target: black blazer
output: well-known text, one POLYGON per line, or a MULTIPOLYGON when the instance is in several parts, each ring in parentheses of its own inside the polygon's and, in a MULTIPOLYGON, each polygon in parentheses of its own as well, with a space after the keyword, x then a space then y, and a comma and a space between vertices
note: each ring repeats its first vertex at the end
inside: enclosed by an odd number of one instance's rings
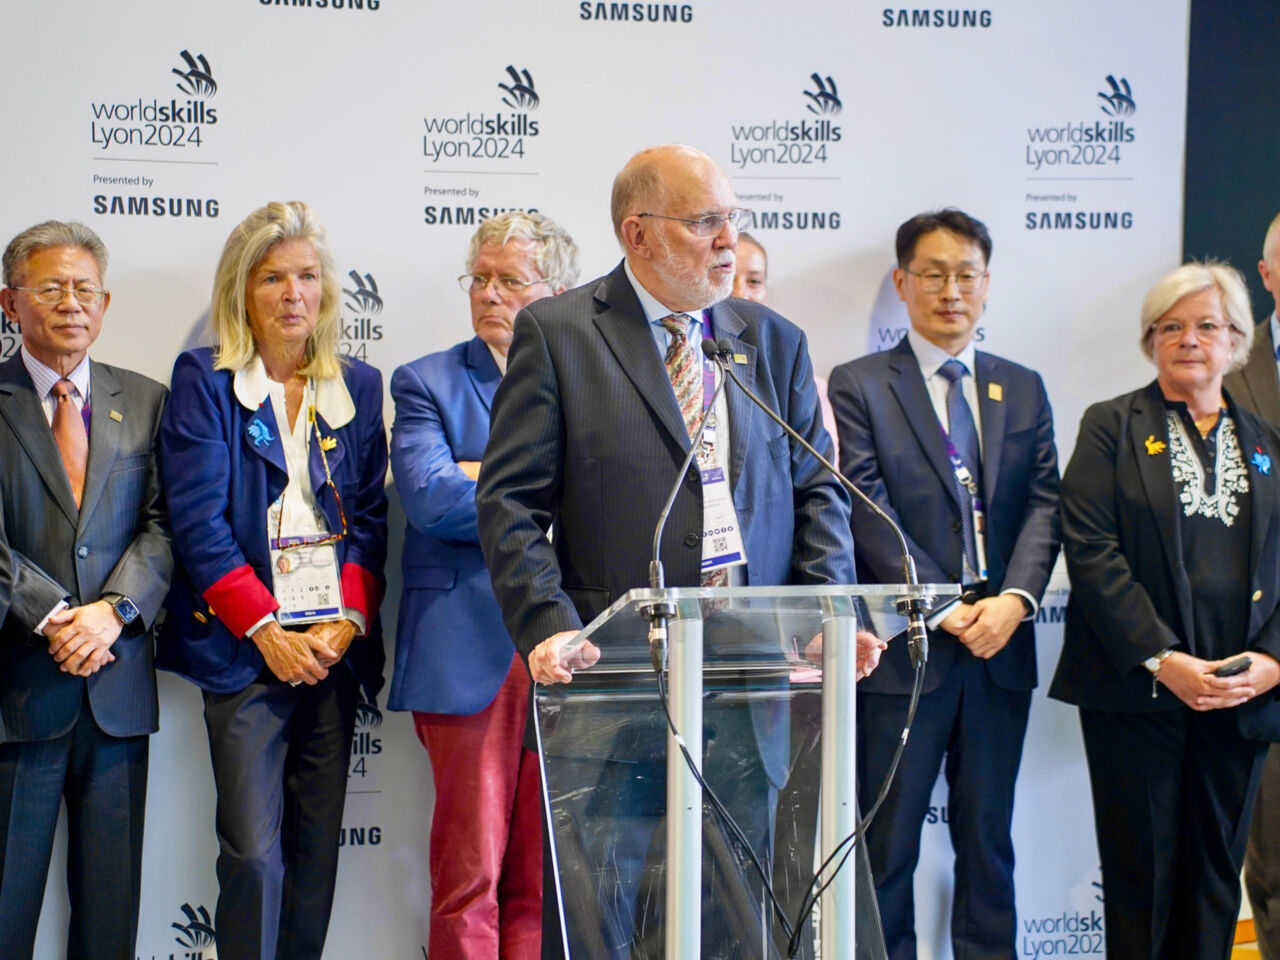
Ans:
MULTIPOLYGON (((1137 713, 1179 708, 1182 702, 1160 684, 1152 698, 1152 678, 1141 662, 1171 645, 1196 654, 1191 585, 1181 560, 1179 507, 1169 463, 1166 406, 1156 382, 1142 389, 1090 407, 1083 417, 1075 451, 1065 473, 1061 501, 1064 551, 1071 582, 1063 649, 1049 696, 1093 709, 1137 713)), ((1251 500, 1250 621, 1240 648, 1260 650, 1280 659, 1280 431, 1234 402, 1227 393, 1249 479, 1251 500)), ((1272 692, 1235 710, 1243 736, 1280 741, 1280 706, 1272 692)))

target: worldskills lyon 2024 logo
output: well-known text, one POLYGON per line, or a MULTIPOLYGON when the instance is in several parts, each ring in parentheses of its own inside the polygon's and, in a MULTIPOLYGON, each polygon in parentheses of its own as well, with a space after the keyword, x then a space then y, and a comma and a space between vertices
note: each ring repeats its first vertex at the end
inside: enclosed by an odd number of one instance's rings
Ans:
POLYGON ((786 167, 808 168, 825 165, 831 158, 829 147, 842 140, 842 126, 833 119, 841 114, 843 107, 836 83, 832 76, 815 72, 810 75, 812 86, 801 91, 806 114, 799 119, 774 120, 763 123, 731 124, 730 165, 736 172, 763 167, 786 167))
POLYGON ((464 114, 424 117, 423 155, 433 164, 443 161, 476 160, 519 161, 525 157, 529 139, 539 136, 539 123, 529 115, 538 109, 541 99, 529 69, 506 65, 506 76, 496 86, 501 91, 500 102, 511 111, 468 111, 464 114))
POLYGON ((368 362, 368 343, 383 340, 383 325, 375 320, 382 312, 384 304, 377 282, 371 273, 362 274, 353 268, 348 274, 353 286, 342 288, 349 317, 342 319, 341 353, 368 362))
POLYGON ((91 142, 97 150, 107 152, 121 147, 163 150, 167 152, 197 150, 205 144, 207 128, 218 123, 217 110, 207 103, 216 95, 218 88, 210 63, 203 53, 193 55, 187 49, 179 52, 180 65, 171 68, 171 74, 178 77, 175 87, 184 96, 163 98, 155 96, 118 101, 91 101, 91 142))
POLYGON ((1137 107, 1128 78, 1109 75, 1105 78, 1106 89, 1097 92, 1097 97, 1103 101, 1099 108, 1108 120, 1085 120, 1049 126, 1028 127, 1024 163, 1035 172, 1052 168, 1066 168, 1074 171, 1103 173, 1120 165, 1127 147, 1135 142, 1136 134, 1135 127, 1127 121, 1135 114, 1137 107))

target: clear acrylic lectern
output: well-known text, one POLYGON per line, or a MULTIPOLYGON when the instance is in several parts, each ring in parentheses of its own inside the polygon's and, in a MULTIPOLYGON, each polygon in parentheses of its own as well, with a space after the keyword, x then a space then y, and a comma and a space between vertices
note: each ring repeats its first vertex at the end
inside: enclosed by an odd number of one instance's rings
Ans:
POLYGON ((852 852, 798 932, 799 956, 841 960, 884 956, 865 850, 846 842, 859 820, 855 786, 855 632, 863 629, 889 639, 905 630, 901 602, 917 598, 928 606, 959 592, 957 586, 889 586, 690 588, 630 591, 573 638, 569 649, 592 643, 601 654, 593 666, 577 669, 572 684, 535 687, 535 705, 557 889, 543 891, 560 905, 561 930, 570 960, 606 960, 786 957, 788 938, 765 889, 766 876, 791 926, 818 863, 852 852), (676 738, 662 708, 644 610, 664 600, 672 611, 662 677, 676 738), (684 746, 710 790, 706 796, 680 746, 684 746))

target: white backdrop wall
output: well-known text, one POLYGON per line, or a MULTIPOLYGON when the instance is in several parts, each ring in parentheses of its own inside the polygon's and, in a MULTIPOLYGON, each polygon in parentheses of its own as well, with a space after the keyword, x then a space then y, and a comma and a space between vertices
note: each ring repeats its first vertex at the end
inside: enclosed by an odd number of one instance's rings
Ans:
MULTIPOLYGON (((853 0, 635 2, 368 0, 180 0, 103 4, 80 0, 5 0, 0 15, 11 137, 0 159, 0 240, 45 217, 84 219, 110 246, 112 305, 93 355, 167 381, 174 356, 200 334, 216 257, 231 226, 267 199, 308 199, 326 224, 345 280, 346 348, 384 370, 469 336, 467 303, 454 284, 473 225, 489 212, 534 207, 562 221, 582 246, 584 281, 611 268, 619 256, 607 217, 610 179, 634 149, 660 141, 686 141, 711 153, 729 173, 769 252, 774 305, 808 330, 816 371, 897 341, 907 322, 888 282, 895 226, 918 211, 952 203, 986 220, 994 239, 990 308, 979 328, 980 345, 1042 371, 1057 415, 1060 456, 1066 461, 1085 404, 1142 384, 1153 374, 1135 347, 1137 306, 1147 285, 1179 261, 1187 33, 1186 0, 1088 0, 1052 5, 993 0, 980 6, 903 8, 853 0)), ((422 958, 427 916, 426 837, 432 801, 431 777, 406 715, 381 713, 377 704, 363 712, 352 765, 339 889, 326 957, 422 958)), ((1099 875, 1075 713, 1043 697, 1060 646, 1065 583, 1058 579, 1041 613, 1041 673, 1016 806, 1020 956, 1101 955, 1099 875)), ((215 903, 212 785, 197 691, 167 675, 161 679, 162 730, 153 739, 138 958, 213 958, 203 914, 215 903)), ((917 883, 923 957, 947 958, 950 857, 940 785, 917 883)), ((42 920, 37 956, 59 957, 67 912, 59 846, 42 920)), ((391 589, 383 612, 389 637, 394 633, 401 515, 393 508, 391 589)), ((3 321, 0 357, 16 350, 17 329, 3 321)))

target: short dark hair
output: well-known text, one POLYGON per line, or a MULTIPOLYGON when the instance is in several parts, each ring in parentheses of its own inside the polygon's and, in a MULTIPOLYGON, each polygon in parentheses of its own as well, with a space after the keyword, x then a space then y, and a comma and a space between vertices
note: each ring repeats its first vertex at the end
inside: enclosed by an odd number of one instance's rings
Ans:
POLYGON ((949 207, 938 210, 920 214, 903 223, 898 229, 896 237, 896 252, 898 265, 904 268, 912 261, 919 239, 924 235, 940 229, 950 232, 978 245, 983 253, 985 264, 989 265, 992 249, 992 240, 984 223, 954 207, 949 207))

